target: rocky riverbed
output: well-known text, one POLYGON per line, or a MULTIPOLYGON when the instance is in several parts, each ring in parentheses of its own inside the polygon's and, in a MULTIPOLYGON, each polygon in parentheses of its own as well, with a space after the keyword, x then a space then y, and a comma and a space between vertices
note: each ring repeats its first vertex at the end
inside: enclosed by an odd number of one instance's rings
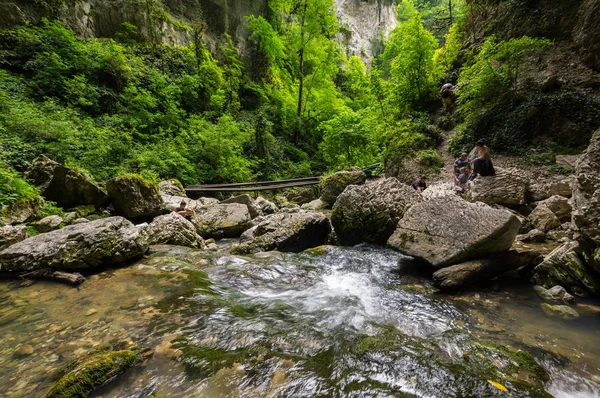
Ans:
POLYGON ((600 387, 599 302, 577 299, 578 319, 568 321, 546 314, 531 285, 512 281, 489 289, 450 297, 435 293, 427 273, 400 254, 373 245, 352 248, 321 247, 298 254, 260 253, 249 256, 231 256, 226 250, 207 251, 171 246, 154 246, 149 257, 127 267, 91 276, 79 289, 46 282, 1 282, 0 293, 3 304, 0 316, 0 395, 10 397, 44 397, 68 361, 85 355, 103 343, 119 344, 124 341, 140 347, 136 366, 91 395, 106 397, 188 396, 219 397, 409 396, 515 396, 596 397, 600 387))

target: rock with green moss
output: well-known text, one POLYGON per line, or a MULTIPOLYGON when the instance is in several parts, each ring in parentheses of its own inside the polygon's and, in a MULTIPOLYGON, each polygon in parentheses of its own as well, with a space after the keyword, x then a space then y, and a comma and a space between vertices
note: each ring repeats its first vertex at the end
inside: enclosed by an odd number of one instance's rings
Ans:
POLYGON ((600 294, 600 280, 597 272, 594 267, 589 265, 589 261, 595 263, 594 259, 586 258, 585 250, 579 242, 575 241, 571 241, 564 244, 549 254, 542 263, 533 270, 533 278, 537 284, 541 285, 548 288, 558 285, 565 287, 577 295, 582 296, 596 295, 600 294))
POLYGON ((90 270, 109 265, 113 266, 141 256, 148 250, 147 233, 145 228, 136 226, 122 217, 111 217, 82 224, 68 226, 58 230, 34 236, 10 246, 0 253, 0 266, 3 271, 10 271, 19 272, 43 269, 73 271, 90 270))
POLYGON ((385 243, 395 230, 398 222, 408 208, 422 200, 420 195, 409 186, 401 183, 395 178, 389 178, 360 186, 356 185, 348 186, 338 198, 333 208, 331 220, 337 236, 340 242, 345 245, 354 245, 362 242, 373 243, 385 243))
POLYGON ((46 396, 46 398, 85 398, 93 391, 107 382, 122 374, 129 369, 136 363, 137 355, 133 350, 114 350, 109 346, 107 347, 102 347, 94 352, 69 363, 63 370, 64 375, 56 382, 46 396))
POLYGON ((82 174, 42 155, 35 159, 26 174, 26 178, 31 181, 39 189, 42 196, 48 200, 55 201, 60 207, 69 208, 81 205, 94 205, 97 209, 106 204, 108 200, 107 194, 89 178, 82 174))
POLYGON ((278 250, 284 252, 300 252, 309 248, 320 246, 325 244, 331 231, 331 225, 328 218, 321 213, 304 211, 300 211, 293 213, 280 213, 272 215, 266 217, 264 221, 251 229, 251 234, 244 239, 244 243, 232 249, 235 254, 247 254, 262 251, 278 250))
POLYGON ((42 209, 44 205, 44 201, 38 197, 33 198, 22 198, 9 205, 2 206, 0 210, 2 222, 6 225, 29 222, 38 218, 42 212, 42 209))
POLYGON ((545 303, 541 303, 541 307, 545 314, 549 316, 556 316, 566 320, 573 320, 579 318, 579 315, 576 310, 566 305, 552 305, 545 303))
POLYGON ((174 179, 166 180, 158 183, 158 187, 161 195, 174 196, 185 196, 186 194, 183 185, 178 180, 174 179))
POLYGON ((320 200, 328 207, 332 207, 340 194, 344 191, 347 186, 352 185, 363 185, 366 181, 366 175, 361 169, 354 169, 352 170, 344 170, 331 175, 324 178, 322 182, 322 190, 320 200))
POLYGON ((481 204, 470 203, 457 196, 446 196, 432 199, 412 206, 400 221, 395 232, 388 241, 389 246, 407 255, 424 260, 437 267, 444 267, 487 256, 508 251, 511 247, 521 225, 520 221, 509 211, 497 209, 481 204))
POLYGON ((234 203, 228 204, 220 204, 200 208, 192 219, 192 223, 194 224, 199 235, 206 239, 209 238, 219 239, 224 238, 235 238, 240 236, 243 232, 252 227, 252 220, 247 206, 242 204, 234 203))
POLYGON ((0 228, 0 251, 4 250, 11 245, 25 240, 29 235, 27 226, 12 226, 8 225, 0 228))
POLYGON ((532 267, 538 265, 543 259, 542 255, 538 252, 533 251, 525 252, 518 252, 513 250, 508 252, 443 268, 435 272, 433 275, 434 286, 445 292, 455 292, 474 285, 489 283, 492 279, 505 272, 523 267, 532 267))
POLYGON ((195 248, 205 249, 206 247, 203 239, 197 232, 195 226, 189 221, 182 216, 174 212, 169 214, 157 217, 148 225, 148 241, 150 245, 163 244, 167 244, 185 246, 195 248))
POLYGON ((64 221, 60 216, 55 215, 51 215, 44 218, 35 223, 37 230, 41 233, 49 232, 55 230, 59 228, 63 225, 64 221))
POLYGON ((111 200, 117 214, 127 218, 136 220, 145 219, 151 219, 166 212, 163 202, 156 183, 142 179, 141 177, 133 175, 127 175, 112 179, 106 182, 106 187, 111 200))

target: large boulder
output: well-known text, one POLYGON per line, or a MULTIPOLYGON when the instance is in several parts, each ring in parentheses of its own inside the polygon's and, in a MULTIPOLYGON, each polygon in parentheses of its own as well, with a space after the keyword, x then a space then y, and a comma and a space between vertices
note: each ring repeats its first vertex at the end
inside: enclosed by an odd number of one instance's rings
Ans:
POLYGON ((565 287, 575 294, 581 296, 596 295, 600 294, 600 271, 589 264, 594 260, 587 257, 585 249, 576 241, 571 241, 564 244, 549 254, 541 264, 534 268, 533 273, 533 279, 538 284, 548 288, 558 285, 565 287))
POLYGON ((174 179, 165 180, 158 183, 158 187, 161 195, 174 196, 185 196, 186 193, 182 185, 179 181, 174 179))
POLYGON ((247 194, 243 194, 241 195, 232 197, 222 201, 219 203, 225 204, 234 203, 238 203, 247 206, 250 215, 253 219, 261 215, 262 215, 262 211, 255 203, 251 197, 247 194))
POLYGON ((29 222, 39 218, 45 201, 38 197, 36 198, 28 198, 20 199, 9 205, 2 206, 1 211, 1 221, 6 225, 29 222))
POLYGON ((166 212, 157 184, 149 181, 145 181, 140 177, 132 175, 128 175, 112 179, 106 182, 106 187, 111 200, 117 214, 124 217, 135 220, 146 219, 151 219, 166 212))
POLYGON ((11 245, 17 243, 26 239, 29 237, 28 230, 26 226, 12 226, 8 225, 0 228, 0 251, 4 250, 11 245))
POLYGON ((600 130, 593 135, 589 146, 576 164, 576 181, 574 185, 573 196, 573 210, 572 221, 582 238, 591 240, 596 247, 600 246, 600 130))
POLYGON ((478 176, 475 180, 469 182, 465 188, 466 196, 467 200, 474 202, 482 202, 491 205, 497 204, 509 207, 523 205, 526 201, 526 194, 528 186, 528 179, 524 177, 518 169, 514 168, 503 169, 501 168, 496 168, 496 175, 487 177, 478 176))
POLYGON ((44 269, 72 271, 89 270, 108 265, 115 265, 143 255, 149 249, 145 229, 137 227, 127 220, 121 217, 111 217, 82 224, 69 226, 55 231, 38 235, 12 245, 0 253, 0 266, 3 271, 13 271, 17 272, 44 269))
POLYGON ((561 220, 566 219, 570 220, 572 213, 572 207, 570 203, 569 199, 558 195, 554 195, 549 198, 538 203, 538 205, 543 205, 545 206, 556 215, 557 218, 561 220))
POLYGON ((529 219, 535 228, 545 233, 551 230, 557 229, 562 225, 558 217, 544 204, 539 204, 529 216, 529 219))
POLYGON ((298 187, 287 190, 283 194, 287 202, 300 206, 307 203, 308 203, 318 198, 317 197, 318 191, 313 187, 298 187))
POLYGON ((40 191, 41 195, 48 200, 55 201, 60 207, 69 208, 81 205, 93 205, 97 208, 100 208, 106 204, 108 200, 108 196, 103 190, 87 177, 80 173, 52 160, 47 157, 42 155, 35 159, 25 175, 40 191))
POLYGON ((331 207, 334 205, 337 198, 345 189, 348 185, 363 185, 366 181, 366 175, 361 169, 354 169, 352 170, 347 170, 341 171, 324 178, 322 182, 322 190, 320 199, 327 207, 331 207))
POLYGON ((372 243, 384 243, 394 231, 398 222, 408 208, 421 200, 421 196, 411 187, 401 183, 395 178, 386 178, 369 184, 348 186, 338 198, 333 208, 331 220, 337 236, 342 244, 353 245, 363 242, 372 243))
POLYGON ((457 196, 458 194, 457 188, 453 182, 443 181, 438 181, 428 185, 428 187, 423 191, 421 195, 424 200, 428 200, 440 197, 451 196, 457 196))
POLYGON ((563 178, 546 180, 529 185, 527 192, 527 197, 529 201, 541 201, 556 195, 569 198, 572 194, 574 180, 573 176, 563 178))
POLYGON ((278 250, 284 252, 300 252, 306 249, 326 244, 331 230, 331 226, 328 218, 321 213, 313 212, 302 211, 294 213, 281 213, 267 216, 264 221, 244 233, 243 243, 232 250, 237 254, 247 254, 262 251, 278 250))
POLYGON ((519 252, 512 250, 506 253, 498 254, 488 257, 463 263, 440 269, 433 274, 433 278, 434 286, 443 291, 448 292, 454 292, 470 286, 487 283, 497 276, 505 272, 523 267, 532 267, 539 264, 543 260, 543 256, 538 252, 533 251, 527 252, 519 252))
POLYGON ((234 238, 238 237, 246 230, 252 227, 252 219, 247 206, 242 204, 233 203, 229 204, 219 204, 201 208, 192 219, 192 222, 195 226, 199 235, 206 239, 211 238, 219 239, 224 238, 234 238))
POLYGON ((177 245, 205 249, 205 244, 201 236, 197 233, 195 226, 189 221, 182 216, 176 213, 169 214, 160 216, 155 218, 148 226, 148 242, 150 245, 165 244, 177 245))
POLYGON ((434 199, 417 204, 411 207, 400 221, 395 232, 388 241, 389 246, 410 256, 422 259, 438 267, 443 267, 507 251, 511 248, 513 242, 519 230, 521 224, 517 217, 508 211, 495 209, 485 205, 469 203, 461 198, 448 196, 434 199))
POLYGON ((182 201, 186 201, 186 208, 191 209, 198 212, 201 208, 219 203, 218 199, 212 198, 207 198, 203 197, 196 199, 191 199, 184 196, 161 195, 165 207, 168 211, 172 211, 179 207, 182 201))

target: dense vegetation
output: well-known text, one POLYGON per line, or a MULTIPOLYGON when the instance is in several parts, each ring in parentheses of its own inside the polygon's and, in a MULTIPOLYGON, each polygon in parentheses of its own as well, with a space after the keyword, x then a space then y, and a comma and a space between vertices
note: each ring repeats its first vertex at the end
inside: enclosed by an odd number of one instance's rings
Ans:
MULTIPOLYGON (((437 90, 446 79, 459 83, 458 134, 452 142, 454 151, 466 149, 488 124, 497 122, 489 110, 520 104, 522 67, 530 58, 551 44, 548 40, 525 37, 503 42, 492 37, 466 52, 464 23, 470 11, 461 0, 400 0, 398 7, 398 27, 391 33, 380 56, 367 67, 359 57, 346 57, 335 38, 340 29, 332 0, 270 0, 268 16, 249 16, 252 68, 246 69, 231 38, 225 37, 213 54, 203 41, 201 15, 188 26, 194 40, 186 47, 163 44, 158 40, 141 40, 140 28, 126 23, 115 38, 87 39, 75 36, 61 21, 44 19, 38 24, 27 24, 0 33, 0 151, 3 161, 14 170, 23 171, 37 155, 43 153, 101 181, 129 171, 155 178, 177 178, 184 183, 210 183, 316 175, 354 165, 363 166, 383 160, 397 163, 410 157, 431 171, 440 166, 440 157, 434 149, 439 139, 439 130, 431 125, 430 114, 439 107, 437 90)), ((509 126, 488 137, 501 149, 511 150, 529 139, 509 126)))

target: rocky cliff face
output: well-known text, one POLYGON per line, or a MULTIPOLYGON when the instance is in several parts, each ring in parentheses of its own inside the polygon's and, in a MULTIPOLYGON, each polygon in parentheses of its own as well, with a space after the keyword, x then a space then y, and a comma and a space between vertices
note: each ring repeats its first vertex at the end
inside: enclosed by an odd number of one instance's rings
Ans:
MULTIPOLYGON (((44 17, 58 17, 70 28, 79 35, 86 37, 115 37, 119 32, 123 32, 123 24, 128 23, 137 26, 139 33, 145 40, 161 42, 178 45, 188 44, 192 39, 192 21, 197 20, 200 15, 205 23, 205 41, 214 48, 223 34, 227 33, 232 36, 243 58, 247 53, 247 40, 250 34, 247 28, 245 17, 249 15, 268 15, 268 0, 262 0, 45 0, 45 6, 38 0, 0 0, 0 28, 10 28, 27 20, 35 22, 44 17)), ((349 56, 357 55, 367 62, 382 49, 382 41, 396 25, 396 12, 392 0, 336 0, 337 13, 342 29, 338 39, 349 56)))
POLYGON ((387 38, 389 34, 397 25, 397 19, 396 8, 391 0, 336 0, 336 13, 340 22, 341 32, 339 35, 339 40, 348 56, 358 56, 368 63, 383 50, 383 39, 387 38))

